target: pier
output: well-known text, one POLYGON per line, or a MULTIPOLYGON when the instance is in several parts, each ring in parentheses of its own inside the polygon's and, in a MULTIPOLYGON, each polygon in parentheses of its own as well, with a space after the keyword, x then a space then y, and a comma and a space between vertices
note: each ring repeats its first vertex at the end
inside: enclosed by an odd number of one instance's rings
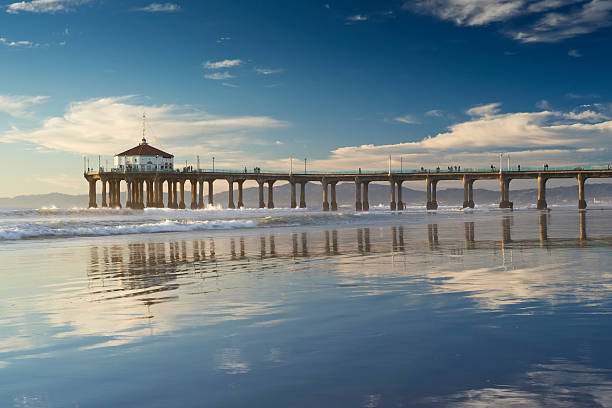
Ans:
POLYGON ((564 168, 492 170, 486 169, 466 169, 462 171, 442 170, 426 170, 375 172, 326 172, 284 173, 278 172, 202 170, 203 169, 144 171, 131 169, 89 170, 83 174, 89 185, 89 208, 96 208, 97 182, 101 183, 102 207, 119 208, 123 206, 120 193, 123 185, 127 195, 125 207, 135 209, 150 207, 185 208, 200 209, 213 204, 214 182, 227 182, 229 194, 226 208, 240 208, 245 206, 243 198, 243 184, 250 179, 259 185, 258 208, 274 208, 274 183, 285 182, 290 184, 290 208, 306 208, 306 183, 317 183, 321 185, 323 197, 321 207, 323 211, 335 211, 339 208, 336 199, 336 186, 340 183, 351 183, 355 185, 355 211, 369 211, 368 184, 384 182, 389 183, 389 203, 391 211, 403 211, 402 182, 423 182, 426 186, 424 202, 428 210, 437 210, 437 184, 441 181, 451 180, 462 183, 464 191, 463 208, 474 208, 473 188, 475 181, 494 180, 499 181, 499 207, 511 209, 513 205, 510 192, 510 181, 520 179, 532 179, 537 181, 538 189, 537 209, 547 209, 546 194, 546 182, 551 179, 574 179, 578 184, 577 208, 584 210, 587 206, 584 187, 588 178, 612 178, 612 172, 609 168, 579 167, 573 169, 564 168), (185 186, 188 182, 191 192, 189 201, 185 196, 185 186), (207 204, 204 203, 204 191, 207 191, 207 204), (267 185, 267 201, 263 190, 267 185), (164 192, 168 198, 164 204, 164 192))

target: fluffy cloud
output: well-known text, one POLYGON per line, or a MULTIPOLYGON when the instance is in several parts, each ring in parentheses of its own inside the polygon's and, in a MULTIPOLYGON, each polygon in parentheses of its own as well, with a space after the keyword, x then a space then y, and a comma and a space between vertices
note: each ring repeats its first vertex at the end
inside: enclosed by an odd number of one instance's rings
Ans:
POLYGON ((556 42, 579 35, 589 33, 612 24, 612 2, 607 0, 455 0, 413 0, 404 2, 403 8, 425 14, 432 15, 443 20, 450 21, 459 26, 481 26, 493 23, 501 23, 521 17, 518 23, 522 28, 503 30, 511 37, 518 41, 525 42, 556 42))
POLYGON ((77 6, 88 2, 91 0, 32 0, 30 1, 24 1, 12 3, 7 6, 7 13, 16 14, 20 12, 45 13, 54 14, 52 13, 73 11, 75 6, 77 6))
POLYGON ((361 14, 358 14, 354 15, 347 17, 347 21, 352 22, 357 22, 366 21, 368 20, 368 16, 361 14))
POLYGON ((208 61, 202 64, 207 69, 211 69, 211 70, 227 68, 235 67, 240 65, 244 62, 243 61, 239 59, 228 59, 224 60, 215 62, 208 61))
POLYGON ((136 9, 137 11, 141 11, 153 13, 160 12, 176 12, 180 10, 180 6, 178 4, 170 3, 152 3, 147 6, 140 8, 136 9))
POLYGON ((215 80, 223 80, 233 78, 233 76, 226 71, 224 72, 217 72, 210 74, 205 74, 205 78, 215 80))
POLYGON ((467 110, 466 113, 471 116, 475 117, 490 116, 495 114, 499 112, 500 103, 491 103, 489 104, 481 105, 473 107, 467 110))
POLYGON ((0 112, 4 112, 14 117, 27 117, 29 114, 29 109, 33 106, 44 102, 48 100, 48 96, 34 96, 12 95, 0 95, 0 112))
POLYGON ((256 68, 255 70, 258 74, 265 75, 271 75, 281 73, 284 71, 281 69, 274 69, 260 68, 256 68))
POLYGON ((37 43, 33 43, 32 41, 19 40, 21 41, 11 41, 3 37, 0 37, 0 44, 3 44, 10 47, 27 47, 29 48, 36 47, 40 44, 37 43))
POLYGON ((407 124, 417 124, 418 122, 410 115, 405 115, 403 116, 394 118, 394 122, 395 121, 407 124))
POLYGON ((64 115, 48 118, 35 130, 25 130, 14 128, 0 137, 0 142, 25 142, 53 150, 91 154, 115 154, 118 149, 131 147, 139 140, 140 126, 139 118, 145 111, 150 119, 152 141, 161 147, 172 151, 176 154, 192 154, 195 148, 214 150, 225 149, 229 151, 237 146, 244 146, 258 143, 251 133, 259 130, 281 128, 289 125, 285 122, 266 116, 219 117, 183 106, 171 105, 149 106, 133 103, 134 97, 108 97, 72 103, 67 109, 64 115))
POLYGON ((472 108, 467 111, 473 117, 469 120, 451 125, 446 131, 419 141, 385 145, 366 145, 341 147, 332 151, 329 158, 311 162, 316 168, 351 169, 377 170, 386 169, 389 155, 393 156, 393 165, 398 167, 401 156, 405 165, 411 162, 414 169, 423 166, 431 168, 448 164, 460 164, 464 167, 487 167, 498 160, 499 152, 510 152, 515 163, 520 163, 524 166, 539 165, 544 161, 552 165, 580 164, 600 161, 605 164, 609 159, 607 153, 612 144, 612 120, 595 106, 585 106, 571 112, 562 112, 545 110, 536 112, 501 113, 499 102, 472 108))

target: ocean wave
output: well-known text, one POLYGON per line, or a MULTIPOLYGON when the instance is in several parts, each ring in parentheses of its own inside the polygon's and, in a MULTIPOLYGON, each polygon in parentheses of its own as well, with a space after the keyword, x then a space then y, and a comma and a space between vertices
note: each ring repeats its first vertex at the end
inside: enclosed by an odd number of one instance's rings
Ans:
POLYGON ((212 220, 196 221, 174 220, 165 220, 161 222, 121 225, 97 225, 78 223, 28 223, 17 225, 0 226, 0 240, 15 240, 60 237, 95 236, 123 235, 128 234, 195 231, 204 230, 224 230, 229 229, 252 228, 256 227, 255 222, 248 220, 212 220))

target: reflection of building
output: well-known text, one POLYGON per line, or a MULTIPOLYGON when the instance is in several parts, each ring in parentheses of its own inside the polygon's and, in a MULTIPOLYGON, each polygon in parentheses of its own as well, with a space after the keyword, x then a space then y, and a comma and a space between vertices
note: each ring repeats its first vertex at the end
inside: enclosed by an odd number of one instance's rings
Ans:
POLYGON ((173 170, 173 155, 149 145, 144 136, 140 144, 130 149, 118 154, 114 158, 114 167, 121 171, 152 171, 173 170))

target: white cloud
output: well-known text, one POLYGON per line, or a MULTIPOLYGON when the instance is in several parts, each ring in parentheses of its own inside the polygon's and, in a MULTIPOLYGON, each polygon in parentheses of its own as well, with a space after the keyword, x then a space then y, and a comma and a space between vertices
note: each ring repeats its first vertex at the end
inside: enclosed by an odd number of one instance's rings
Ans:
POLYGON ((219 43, 223 43, 231 40, 231 37, 227 36, 222 36, 218 38, 216 42, 219 43))
POLYGON ((548 13, 544 15, 534 23, 522 30, 518 30, 510 33, 513 38, 522 42, 555 42, 581 35, 590 33, 602 28, 612 25, 612 1, 606 0, 591 0, 585 4, 566 13, 557 11, 548 13))
POLYGON ((607 0, 458 0, 410 0, 405 2, 402 8, 434 16, 443 20, 450 21, 459 26, 481 26, 496 23, 502 23, 522 17, 517 23, 521 28, 503 30, 511 37, 520 42, 556 42, 579 35, 589 33, 612 24, 612 2, 607 0))
POLYGON ((423 166, 430 168, 451 163, 460 164, 464 167, 486 167, 495 162, 500 151, 510 152, 514 162, 520 163, 524 166, 539 165, 544 160, 551 164, 566 165, 600 161, 604 164, 608 159, 608 152, 612 147, 612 120, 597 112, 595 106, 583 112, 562 112, 552 111, 500 113, 499 108, 500 104, 496 103, 469 109, 474 115, 470 120, 453 124, 445 132, 414 142, 408 142, 386 145, 368 145, 340 147, 332 151, 329 158, 311 162, 316 168, 339 169, 355 169, 359 167, 368 170, 378 170, 386 168, 389 155, 394 157, 393 165, 399 166, 399 157, 403 156, 404 164, 412 163, 414 169, 423 166))
POLYGON ((418 123, 414 118, 412 115, 405 115, 403 116, 394 118, 394 122, 395 121, 407 124, 416 124, 418 123))
POLYGON ((245 146, 255 143, 252 133, 258 130, 287 127, 289 123, 266 116, 252 116, 220 117, 187 107, 174 105, 148 106, 134 103, 134 97, 108 97, 72 103, 63 116, 52 117, 44 120, 40 126, 33 130, 12 129, 0 137, 0 142, 26 142, 52 150, 90 154, 115 154, 119 149, 132 147, 140 140, 140 118, 145 111, 154 137, 151 141, 160 148, 169 150, 176 154, 192 154, 195 148, 210 151, 225 149, 229 151, 237 146, 245 146))
POLYGON ((368 16, 361 14, 354 14, 356 15, 349 16, 347 17, 347 21, 352 22, 357 22, 366 21, 368 20, 368 16))
POLYGON ((7 6, 7 13, 16 14, 21 12, 44 13, 53 14, 59 12, 64 12, 73 11, 76 6, 89 2, 91 0, 32 0, 30 1, 24 1, 12 3, 7 6))
POLYGON ((542 100, 538 102, 537 101, 536 105, 539 109, 548 110, 552 109, 548 101, 546 100, 542 100))
POLYGON ((428 111, 424 114, 427 116, 434 117, 441 117, 443 116, 443 112, 440 110, 435 109, 433 110, 428 111))
POLYGON ((569 50, 568 53, 569 56, 577 58, 582 57, 582 55, 578 50, 572 49, 573 50, 569 50))
POLYGON ((176 12, 180 10, 180 5, 173 3, 152 3, 144 7, 135 9, 135 10, 153 13, 158 12, 176 12))
POLYGON ((14 117, 25 117, 29 116, 29 109, 33 106, 45 102, 50 97, 46 96, 34 96, 12 95, 0 95, 0 112, 5 112, 14 117))
POLYGON ((269 75, 281 73, 283 72, 283 69, 274 69, 260 68, 256 68, 255 70, 258 74, 265 75, 269 75))
POLYGON ((224 72, 216 72, 211 74, 207 74, 206 73, 205 78, 215 80, 223 80, 233 78, 233 76, 226 71, 224 72))
POLYGON ((0 37, 0 43, 10 47, 25 47, 30 48, 37 47, 40 45, 37 43, 35 43, 31 41, 19 40, 21 41, 11 41, 3 37, 0 37))
POLYGON ((215 62, 208 61, 204 63, 203 64, 204 67, 211 70, 227 68, 235 67, 240 65, 244 62, 243 61, 239 59, 228 59, 224 60, 215 62))
POLYGON ((473 107, 467 110, 466 113, 471 116, 476 117, 490 116, 495 114, 499 112, 500 103, 488 103, 490 104, 481 105, 473 107))

